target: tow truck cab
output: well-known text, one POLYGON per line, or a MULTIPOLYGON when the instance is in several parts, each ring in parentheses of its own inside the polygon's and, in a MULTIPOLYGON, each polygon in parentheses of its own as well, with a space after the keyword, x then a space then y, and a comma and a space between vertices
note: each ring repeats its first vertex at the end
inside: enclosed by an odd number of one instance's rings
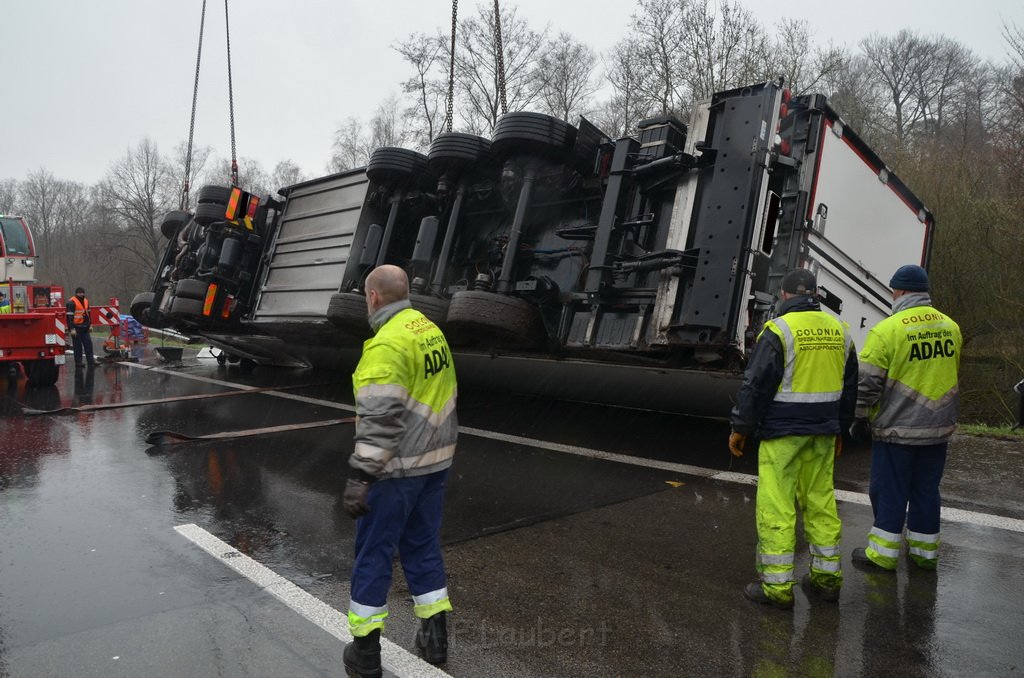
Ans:
POLYGON ((5 296, 8 306, 0 315, 0 364, 5 364, 16 373, 17 363, 21 363, 31 386, 49 386, 55 383, 59 374, 59 367, 65 360, 66 335, 63 290, 60 286, 36 283, 36 251, 32 234, 25 220, 21 216, 0 215, 0 290, 5 296))

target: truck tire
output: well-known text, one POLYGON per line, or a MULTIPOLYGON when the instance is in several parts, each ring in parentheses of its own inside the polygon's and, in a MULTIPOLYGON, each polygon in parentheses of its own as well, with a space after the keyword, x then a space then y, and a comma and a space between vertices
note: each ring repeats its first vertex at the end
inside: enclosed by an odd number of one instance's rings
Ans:
POLYGON ((206 296, 209 285, 207 282, 189 278, 177 281, 174 292, 175 298, 188 299, 204 300, 206 296))
POLYGON ((425 295, 412 294, 409 298, 413 308, 420 312, 436 325, 443 329, 446 324, 447 315, 449 307, 449 301, 442 298, 425 295))
POLYGON ((191 317, 201 316, 203 309, 203 300, 175 297, 172 301, 170 307, 169 312, 172 317, 186 318, 191 317))
POLYGON ((192 218, 191 213, 179 210, 174 210, 165 215, 160 227, 162 234, 168 239, 173 239, 184 225, 190 222, 192 218))
POLYGON ((382 147, 373 151, 368 162, 366 172, 368 178, 375 183, 394 188, 405 186, 422 190, 431 190, 436 187, 436 178, 430 173, 427 157, 420 153, 407 149, 395 147, 382 147))
POLYGON ((448 132, 437 135, 431 144, 427 156, 429 169, 438 176, 447 172, 458 172, 472 167, 490 158, 490 140, 480 136, 462 133, 448 132))
POLYGON ((38 387, 53 386, 56 382, 59 375, 59 368, 54 359, 37 359, 23 362, 23 367, 25 371, 27 379, 27 385, 33 387, 38 387))
POLYGON ((232 187, 227 187, 215 185, 208 185, 201 188, 197 195, 197 204, 216 204, 225 206, 229 203, 232 187))
POLYGON ((543 342, 545 333, 539 310, 534 304, 518 298, 490 292, 468 290, 455 293, 450 303, 446 322, 448 339, 455 345, 480 345, 486 347, 517 349, 535 348, 543 342))
POLYGON ((197 223, 206 226, 219 221, 225 221, 225 206, 218 203, 200 203, 197 207, 194 218, 197 223))
POLYGON ((544 114, 528 112, 515 112, 506 114, 499 119, 492 134, 491 151, 499 159, 503 160, 517 153, 527 153, 540 155, 555 160, 564 160, 572 149, 577 133, 577 129, 562 120, 544 114))
POLYGON ((153 303, 155 300, 155 293, 151 292, 143 292, 134 297, 129 308, 131 315, 144 325, 148 327, 159 328, 165 327, 167 323, 166 318, 157 312, 153 307, 153 303))
POLYGON ((366 300, 364 295, 353 293, 337 293, 331 296, 326 315, 327 319, 335 326, 357 337, 368 338, 371 334, 371 329, 368 322, 366 300))

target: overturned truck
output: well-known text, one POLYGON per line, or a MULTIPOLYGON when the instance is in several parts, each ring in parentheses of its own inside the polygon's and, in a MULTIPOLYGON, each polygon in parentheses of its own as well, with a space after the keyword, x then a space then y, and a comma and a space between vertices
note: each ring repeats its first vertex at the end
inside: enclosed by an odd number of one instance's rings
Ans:
POLYGON ((695 106, 688 122, 666 115, 642 121, 633 135, 613 140, 583 118, 577 126, 539 113, 513 112, 500 118, 490 139, 462 133, 440 133, 425 155, 405 148, 380 148, 365 167, 282 188, 283 201, 215 185, 201 189, 195 211, 169 213, 161 226, 169 241, 151 291, 136 296, 131 312, 148 326, 171 327, 226 351, 225 357, 251 364, 351 365, 369 332, 361 283, 373 267, 390 262, 406 269, 412 282, 412 304, 445 330, 455 351, 461 381, 470 385, 636 407, 723 417, 761 325, 773 315, 783 274, 798 265, 816 271, 822 305, 851 325, 858 345, 874 323, 889 314, 891 295, 885 281, 902 263, 928 264, 934 221, 929 211, 817 94, 793 97, 779 83, 765 83, 719 93, 695 106))

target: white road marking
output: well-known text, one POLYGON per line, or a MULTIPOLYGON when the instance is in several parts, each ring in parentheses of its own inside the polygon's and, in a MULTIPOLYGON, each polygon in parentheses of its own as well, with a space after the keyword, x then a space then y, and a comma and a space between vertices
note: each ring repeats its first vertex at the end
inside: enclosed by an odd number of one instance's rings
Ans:
MULTIPOLYGON (((537 448, 649 468, 670 471, 720 481, 756 486, 758 477, 754 475, 710 469, 683 464, 635 457, 593 449, 539 440, 467 427, 459 427, 461 433, 537 448)), ((962 523, 1024 533, 1024 520, 947 507, 942 507, 942 519, 949 522, 962 523)), ((870 506, 870 500, 867 494, 843 490, 834 490, 837 500, 861 505, 870 506)))
MULTIPOLYGON (((754 475, 711 469, 690 465, 644 458, 490 431, 460 425, 459 430, 463 434, 563 453, 643 467, 668 471, 726 482, 756 486, 758 478, 754 475)), ((949 522, 960 523, 1024 533, 1024 520, 942 506, 942 520, 949 522)), ((236 384, 206 377, 153 367, 147 368, 135 363, 124 362, 119 364, 216 384, 231 388, 250 390, 259 387, 236 384)), ((352 412, 356 408, 342 403, 277 391, 263 391, 262 394, 352 412)), ((843 490, 835 490, 837 500, 860 505, 870 506, 870 500, 867 494, 843 490)))
MULTIPOLYGON (((341 641, 351 643, 352 637, 348 629, 345 613, 334 609, 286 579, 194 524, 185 524, 173 528, 180 534, 201 548, 223 564, 245 577, 279 600, 298 614, 341 641)), ((450 678, 449 674, 429 664, 410 652, 381 636, 381 654, 383 667, 401 678, 450 678)))

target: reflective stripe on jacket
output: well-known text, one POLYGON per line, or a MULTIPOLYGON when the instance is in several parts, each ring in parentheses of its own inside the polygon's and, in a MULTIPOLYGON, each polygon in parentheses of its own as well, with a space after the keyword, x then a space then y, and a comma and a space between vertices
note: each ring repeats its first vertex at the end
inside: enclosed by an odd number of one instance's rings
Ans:
POLYGON ((860 355, 860 371, 856 417, 871 419, 873 438, 887 442, 914 445, 936 444, 946 441, 954 432, 959 412, 958 372, 962 347, 962 337, 959 327, 954 321, 932 307, 927 293, 911 293, 899 298, 894 306, 893 314, 871 329, 860 355))
POLYGON ((390 315, 372 338, 365 341, 362 356, 353 376, 357 418, 354 451, 349 461, 353 467, 379 478, 419 475, 440 471, 451 465, 457 439, 456 392, 455 370, 450 350, 442 331, 421 313, 411 308, 408 301, 392 304, 378 312, 390 315))
POLYGON ((847 325, 821 310, 814 297, 802 296, 789 299, 782 305, 780 317, 765 324, 750 358, 731 418, 733 431, 766 439, 792 435, 833 435, 852 422, 857 386, 857 359, 847 325))

